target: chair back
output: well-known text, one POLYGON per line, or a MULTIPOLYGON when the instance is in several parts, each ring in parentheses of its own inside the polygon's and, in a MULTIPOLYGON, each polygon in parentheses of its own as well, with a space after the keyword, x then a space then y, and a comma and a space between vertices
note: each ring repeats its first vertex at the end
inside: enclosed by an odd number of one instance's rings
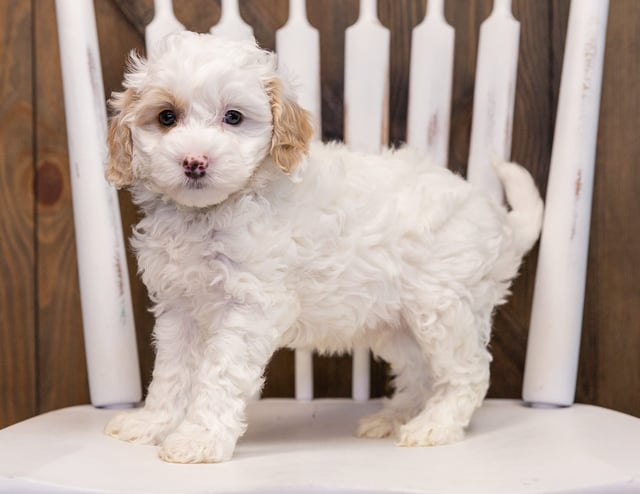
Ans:
MULTIPOLYGON (((608 0, 575 0, 571 6, 550 171, 527 354, 523 395, 526 402, 566 406, 574 401, 584 291, 597 125, 608 5, 608 0)), ((56 0, 71 167, 83 166, 71 174, 85 336, 92 403, 97 406, 115 406, 140 400, 140 380, 117 197, 102 177, 106 154, 106 120, 92 1, 56 0)), ((517 72, 520 24, 511 13, 511 0, 494 0, 493 11, 481 26, 479 42, 467 178, 501 201, 502 191, 491 164, 510 159, 517 72)), ((389 94, 390 32, 378 21, 376 0, 360 0, 359 18, 345 33, 344 138, 349 148, 376 153, 389 143, 389 94)), ((428 153, 436 164, 446 167, 448 158, 455 33, 444 17, 444 0, 429 0, 424 21, 413 29, 409 86, 407 143, 428 153)), ((319 138, 321 134, 320 34, 307 21, 305 0, 289 0, 289 21, 275 34, 279 62, 298 75, 300 103, 312 112, 319 138)), ((146 31, 147 48, 152 50, 158 38, 185 27, 174 17, 171 0, 154 0, 155 16, 146 31)), ((254 30, 240 17, 237 0, 222 0, 222 19, 210 30, 217 35, 250 38, 254 30)), ((353 360, 353 399, 367 400, 370 386, 369 351, 365 348, 355 348, 353 360)), ((305 401, 313 397, 313 359, 309 352, 295 352, 296 397, 305 401)))

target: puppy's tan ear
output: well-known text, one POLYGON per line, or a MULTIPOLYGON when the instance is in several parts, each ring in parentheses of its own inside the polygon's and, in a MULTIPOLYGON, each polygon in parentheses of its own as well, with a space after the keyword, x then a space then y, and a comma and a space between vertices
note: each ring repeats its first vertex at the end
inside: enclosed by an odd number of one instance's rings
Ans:
POLYGON ((107 179, 115 186, 119 188, 128 186, 133 183, 132 156, 132 145, 131 132, 125 121, 128 117, 132 109, 133 104, 136 99, 133 89, 128 89, 123 92, 117 93, 113 93, 109 103, 110 107, 114 112, 109 122, 108 135, 109 160, 106 172, 107 179))
POLYGON ((298 105, 293 99, 286 97, 283 93, 281 82, 277 79, 272 79, 267 83, 266 88, 271 101, 273 124, 273 131, 271 147, 271 155, 276 165, 285 173, 290 173, 308 151, 309 145, 313 135, 313 129, 309 112, 298 105))

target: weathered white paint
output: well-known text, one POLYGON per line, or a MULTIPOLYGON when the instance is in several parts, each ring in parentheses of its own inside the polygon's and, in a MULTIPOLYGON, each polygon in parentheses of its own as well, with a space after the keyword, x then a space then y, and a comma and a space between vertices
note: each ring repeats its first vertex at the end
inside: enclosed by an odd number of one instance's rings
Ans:
MULTIPOLYGON (((293 76, 296 86, 299 104, 311 112, 314 128, 314 139, 321 139, 322 132, 321 123, 320 51, 319 33, 307 20, 305 0, 289 0, 289 17, 287 23, 276 32, 276 51, 278 55, 279 70, 283 71, 293 76)), ((305 350, 295 350, 295 398, 301 400, 311 400, 313 396, 313 363, 312 352, 305 350)))
MULTIPOLYGON (((390 32, 380 24, 377 15, 377 0, 361 0, 359 17, 356 23, 348 28, 345 35, 344 128, 344 139, 351 150, 378 153, 388 142, 389 55, 390 32)), ((369 398, 370 389, 369 360, 369 350, 363 347, 355 347, 353 354, 353 372, 352 395, 355 400, 365 400, 369 398)))
POLYGON ((186 29, 175 17, 173 9, 172 0, 154 0, 154 16, 152 20, 147 26, 145 30, 145 42, 148 55, 160 40, 167 35, 174 32, 186 29))
POLYGON ((517 494, 637 494, 640 490, 638 447, 640 443, 640 419, 586 404, 553 411, 529 408, 514 400, 486 400, 474 416, 467 439, 447 446, 404 448, 395 446, 392 438, 369 440, 354 437, 353 432, 361 416, 379 411, 382 404, 377 400, 360 403, 349 400, 317 400, 305 402, 277 399, 264 399, 248 404, 248 430, 239 442, 234 458, 230 462, 202 465, 176 465, 159 461, 156 447, 129 444, 105 437, 101 429, 114 413, 89 407, 72 407, 45 414, 0 431, 0 492, 14 494, 120 493, 195 494, 214 492, 254 494, 379 494, 386 493, 441 494, 464 493, 517 494))
POLYGON ((390 37, 389 30, 382 26, 377 17, 377 0, 362 0, 360 4, 360 13, 357 22, 346 30, 345 37, 344 126, 344 139, 350 149, 378 153, 388 142, 389 47, 390 37))
POLYGON ((211 28, 210 32, 215 35, 225 37, 229 39, 242 40, 252 39, 254 37, 252 27, 243 20, 240 14, 239 9, 238 0, 222 0, 221 5, 221 17, 218 23, 211 28))
POLYGON ((289 17, 286 24, 276 32, 276 49, 280 69, 293 75, 299 102, 302 106, 311 112, 315 131, 314 135, 316 139, 320 139, 322 134, 321 123, 321 95, 320 72, 320 50, 319 33, 307 20, 305 0, 289 0, 289 17))
POLYGON ((314 395, 313 378, 313 353, 308 350, 296 349, 294 353, 294 374, 295 398, 298 400, 308 401, 313 399, 314 395))
POLYGON ((523 397, 526 402, 559 405, 570 405, 574 402, 584 299, 594 168, 608 8, 608 0, 579 0, 571 4, 549 177, 546 198, 546 211, 540 245, 524 379, 523 397))
POLYGON ((449 133, 452 89, 455 33, 453 28, 445 21, 443 0, 428 0, 426 18, 413 30, 412 38, 408 107, 407 138, 408 144, 427 153, 434 164, 446 167, 448 159, 449 133))
POLYGON ((481 187, 497 200, 501 202, 503 197, 502 187, 493 168, 495 162, 510 160, 518 56, 520 25, 511 15, 511 0, 495 0, 492 13, 481 25, 478 51, 468 170, 467 176, 469 181, 481 187))
POLYGON ((91 402, 96 406, 115 406, 135 403, 141 399, 141 385, 129 281, 117 193, 107 182, 104 175, 107 158, 105 101, 93 3, 73 0, 56 0, 56 6, 66 117, 72 193, 83 323, 91 402))

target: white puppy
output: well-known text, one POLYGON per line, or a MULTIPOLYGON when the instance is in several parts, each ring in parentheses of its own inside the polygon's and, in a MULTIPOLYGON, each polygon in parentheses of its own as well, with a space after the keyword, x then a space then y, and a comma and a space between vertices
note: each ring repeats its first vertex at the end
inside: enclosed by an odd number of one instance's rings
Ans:
POLYGON ((375 156, 351 152, 339 144, 309 144, 312 132, 307 113, 296 104, 289 83, 276 72, 275 56, 248 42, 229 42, 208 35, 183 33, 169 37, 159 51, 147 60, 132 55, 123 93, 113 94, 108 177, 118 187, 129 187, 144 216, 132 236, 140 271, 154 305, 157 357, 144 409, 116 416, 107 426, 106 433, 127 441, 160 444, 160 457, 171 462, 216 462, 230 459, 237 441, 245 430, 246 401, 262 388, 264 368, 277 347, 313 348, 323 352, 349 351, 355 342, 368 345, 375 354, 388 362, 394 374, 395 393, 381 412, 361 420, 358 435, 377 438, 395 434, 400 445, 438 445, 460 440, 475 408, 480 406, 488 387, 490 355, 487 349, 494 307, 503 302, 523 256, 538 238, 543 205, 530 175, 515 163, 496 167, 512 208, 511 213, 447 170, 429 165, 423 157, 407 149, 375 156))

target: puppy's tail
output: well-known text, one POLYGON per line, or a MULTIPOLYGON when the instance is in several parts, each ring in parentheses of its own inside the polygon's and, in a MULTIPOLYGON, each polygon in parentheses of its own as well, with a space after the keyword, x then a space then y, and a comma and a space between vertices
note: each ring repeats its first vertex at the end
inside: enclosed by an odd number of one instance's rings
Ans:
POLYGON ((524 255, 534 245, 540 234, 543 216, 543 202, 533 179, 529 172, 518 164, 507 162, 502 162, 495 165, 495 169, 504 187, 507 200, 512 209, 508 214, 508 220, 514 233, 514 241, 518 250, 524 255))

